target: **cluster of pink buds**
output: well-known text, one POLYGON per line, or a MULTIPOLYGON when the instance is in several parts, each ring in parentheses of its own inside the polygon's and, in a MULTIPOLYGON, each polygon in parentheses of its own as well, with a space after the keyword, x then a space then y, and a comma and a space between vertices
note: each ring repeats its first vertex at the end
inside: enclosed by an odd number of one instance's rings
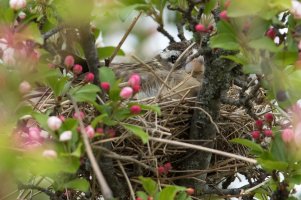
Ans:
MULTIPOLYGON (((83 68, 80 64, 76 64, 75 61, 74 57, 71 55, 67 55, 64 60, 64 64, 67 70, 72 70, 73 74, 76 76, 77 76, 82 73, 83 69, 83 68)), ((86 83, 93 82, 94 80, 94 74, 89 72, 89 73, 86 74, 84 80, 86 83)))
POLYGON ((264 120, 256 120, 255 123, 255 129, 251 134, 253 139, 257 141, 260 141, 262 138, 267 137, 273 137, 273 134, 272 130, 271 130, 274 118, 273 114, 271 113, 266 113, 264 116, 264 120))
POLYGON ((170 162, 165 163, 163 166, 158 166, 157 170, 159 175, 161 175, 168 174, 172 168, 172 166, 170 162))
POLYGON ((136 74, 132 74, 129 79, 128 82, 128 86, 127 86, 123 88, 122 89, 120 93, 120 97, 125 100, 130 98, 135 94, 139 92, 141 88, 140 83, 141 85, 141 79, 140 75, 136 74))

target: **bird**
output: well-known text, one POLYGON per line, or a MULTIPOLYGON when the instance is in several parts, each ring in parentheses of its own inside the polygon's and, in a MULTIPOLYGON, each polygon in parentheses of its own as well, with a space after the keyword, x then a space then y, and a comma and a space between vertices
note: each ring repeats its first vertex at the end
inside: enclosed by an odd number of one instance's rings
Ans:
POLYGON ((184 41, 180 42, 176 42, 172 43, 152 59, 144 63, 112 64, 111 68, 112 68, 118 78, 125 81, 133 74, 139 74, 141 78, 141 90, 138 95, 138 99, 153 97, 158 95, 162 97, 167 96, 174 98, 191 97, 196 96, 202 83, 203 74, 205 69, 203 56, 198 55, 198 46, 190 41, 184 41), (169 75, 169 79, 165 80, 169 75))

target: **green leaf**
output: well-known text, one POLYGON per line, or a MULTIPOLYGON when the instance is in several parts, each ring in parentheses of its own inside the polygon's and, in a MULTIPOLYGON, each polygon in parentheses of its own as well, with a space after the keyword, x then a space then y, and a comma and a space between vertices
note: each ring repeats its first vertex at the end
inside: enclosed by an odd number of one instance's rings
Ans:
POLYGON ((61 76, 58 71, 52 71, 54 72, 49 72, 49 73, 46 77, 46 81, 56 97, 61 96, 64 91, 66 90, 65 87, 67 86, 68 78, 66 77, 61 77, 61 76))
POLYGON ((206 15, 210 14, 212 10, 216 5, 216 0, 211 0, 205 4, 205 7, 204 12, 206 15))
POLYGON ((266 170, 272 171, 273 170, 278 170, 283 171, 287 170, 288 166, 288 163, 280 161, 267 160, 265 159, 258 158, 257 160, 260 165, 266 170))
POLYGON ((101 82, 107 82, 111 84, 109 85, 113 85, 116 81, 116 79, 115 74, 111 68, 105 67, 101 67, 99 70, 99 78, 101 82))
POLYGON ((239 45, 236 40, 236 37, 232 35, 234 34, 225 33, 221 33, 216 35, 212 37, 211 38, 210 43, 212 48, 220 48, 228 50, 239 50, 239 45))
POLYGON ((275 43, 274 42, 274 41, 267 37, 262 37, 262 38, 255 40, 252 41, 248 43, 250 47, 255 48, 253 49, 263 50, 267 50, 271 52, 278 52, 279 50, 279 49, 275 43))
POLYGON ((142 141, 144 144, 148 142, 149 135, 140 127, 135 125, 130 124, 126 124, 122 123, 121 125, 127 130, 131 132, 135 135, 139 137, 142 141))
POLYGON ((64 184, 62 189, 65 188, 73 189, 78 191, 87 192, 88 192, 90 186, 89 182, 85 179, 81 178, 78 178, 64 184))
MULTIPOLYGON (((116 47, 110 46, 105 47, 97 48, 99 59, 102 59, 100 60, 108 58, 113 55, 114 50, 115 52, 116 47)), ((125 54, 123 50, 119 49, 117 53, 117 55, 124 56, 125 54)))
POLYGON ((49 129, 48 126, 47 121, 49 117, 49 116, 46 115, 41 113, 33 112, 32 115, 36 121, 37 121, 40 126, 47 130, 49 129))
POLYGON ((235 139, 230 140, 230 142, 240 144, 245 146, 249 148, 255 152, 262 153, 264 151, 260 145, 247 139, 237 138, 233 138, 235 139))
POLYGON ((246 65, 248 61, 247 60, 244 56, 240 55, 228 55, 226 56, 222 56, 222 58, 228 59, 232 61, 242 65, 246 65))
POLYGON ((119 85, 119 81, 117 81, 112 85, 111 85, 109 93, 110 100, 115 101, 115 102, 120 100, 121 99, 120 94, 121 89, 120 89, 119 85))
POLYGON ((280 131, 273 127, 274 139, 272 140, 271 147, 270 151, 274 159, 276 159, 278 161, 282 161, 286 162, 288 159, 287 154, 287 150, 286 146, 283 141, 281 137, 280 131))
POLYGON ((83 86, 79 86, 71 89, 70 94, 75 100, 75 101, 79 102, 83 102, 88 101, 86 102, 91 102, 95 101, 96 97, 98 92, 100 92, 100 88, 98 86, 91 84, 87 84, 83 86))
POLYGON ((36 23, 29 23, 26 27, 26 28, 23 32, 24 35, 25 33, 27 37, 32 40, 36 42, 36 43, 43 44, 43 40, 42 36, 38 27, 38 24, 36 23))
POLYGON ((160 193, 159 196, 159 200, 174 200, 177 193, 177 192, 181 191, 185 191, 186 189, 185 187, 175 186, 169 186, 165 187, 160 193))
POLYGON ((230 5, 228 9, 227 10, 228 13, 227 13, 229 17, 239 17, 251 15, 255 15, 260 12, 263 7, 266 6, 266 1, 260 0, 251 0, 253 1, 247 0, 232 0, 230 5))
POLYGON ((141 105, 139 106, 143 109, 141 110, 150 110, 156 113, 160 116, 161 114, 161 110, 159 106, 157 105, 141 105))
POLYGON ((95 126, 100 122, 106 121, 104 119, 108 118, 108 114, 105 113, 96 117, 92 120, 91 124, 93 127, 97 127, 95 126))
POLYGON ((148 198, 148 196, 145 192, 141 191, 137 191, 136 193, 137 197, 139 197, 143 199, 143 200, 147 200, 148 198))
POLYGON ((158 188, 157 183, 150 178, 145 178, 141 176, 139 178, 142 183, 142 185, 144 189, 148 194, 148 195, 153 196, 158 192, 158 188))

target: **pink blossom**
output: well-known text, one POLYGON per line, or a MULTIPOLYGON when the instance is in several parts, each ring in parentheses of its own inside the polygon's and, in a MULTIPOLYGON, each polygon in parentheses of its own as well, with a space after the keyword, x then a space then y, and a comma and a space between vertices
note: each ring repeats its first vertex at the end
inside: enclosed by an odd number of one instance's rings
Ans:
POLYGON ((26 6, 26 0, 10 0, 9 3, 10 7, 15 10, 19 10, 19 9, 27 7, 26 6))
POLYGON ((73 69, 73 73, 77 75, 81 73, 83 69, 81 65, 77 64, 75 65, 74 65, 73 69))
POLYGON ((136 74, 132 74, 129 79, 128 82, 128 84, 129 86, 140 85, 141 81, 141 79, 140 75, 136 74))
POLYGON ((286 143, 290 143, 294 138, 294 133, 292 129, 284 129, 282 132, 282 136, 281 134, 282 140, 286 143))
POLYGON ((296 19, 301 19, 301 4, 300 2, 296 0, 292 0, 292 6, 290 10, 292 14, 293 14, 296 19))
POLYGON ((63 142, 68 141, 72 138, 72 131, 64 131, 64 132, 60 134, 59 141, 63 142))
POLYGON ((84 81, 88 83, 92 83, 94 80, 94 74, 90 72, 88 72, 85 76, 84 81))
POLYGON ((229 18, 227 14, 227 11, 225 10, 223 11, 221 11, 219 15, 220 19, 225 20, 225 21, 229 20, 229 18))
POLYGON ((62 123, 62 121, 60 120, 61 119, 55 116, 52 116, 48 118, 47 122, 48 126, 52 131, 56 131, 57 130, 61 127, 62 123))
POLYGON ((100 86, 101 86, 101 87, 104 91, 108 92, 110 88, 110 83, 106 82, 102 82, 100 86))
POLYGON ((42 157, 54 159, 57 158, 57 152, 53 150, 49 149, 48 150, 44 150, 42 154, 44 156, 42 157))
POLYGON ((72 55, 68 55, 67 57, 66 55, 64 62, 65 66, 69 69, 73 66, 75 61, 73 56, 72 55))
POLYGON ((90 125, 88 125, 85 129, 85 131, 87 135, 90 139, 94 137, 95 133, 95 132, 94 128, 90 125))
POLYGON ((130 110, 132 114, 139 114, 141 111, 142 110, 140 106, 138 105, 134 105, 130 107, 130 110))
POLYGON ((19 88, 19 92, 22 94, 26 94, 30 92, 31 90, 31 86, 29 82, 25 81, 24 81, 20 83, 19 88))
POLYGON ((253 131, 251 134, 254 140, 255 139, 256 140, 260 138, 260 132, 258 131, 253 131))
POLYGON ((38 141, 42 141, 40 140, 42 139, 40 134, 41 130, 39 128, 35 127, 30 127, 28 133, 28 137, 29 135, 30 140, 38 141))
POLYGON ((122 88, 122 89, 120 93, 120 97, 124 99, 128 99, 132 97, 133 93, 133 89, 130 87, 126 87, 122 88))
POLYGON ((196 32, 205 32, 206 31, 206 27, 202 24, 196 24, 195 27, 194 26, 196 32))

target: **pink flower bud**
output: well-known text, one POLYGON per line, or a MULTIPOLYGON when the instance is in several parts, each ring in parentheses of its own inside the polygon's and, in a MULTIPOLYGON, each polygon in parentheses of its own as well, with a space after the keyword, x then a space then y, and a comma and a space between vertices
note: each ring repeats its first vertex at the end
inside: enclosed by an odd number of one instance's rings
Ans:
POLYGON ((53 159, 57 158, 57 154, 56 151, 52 150, 44 150, 42 154, 44 156, 42 157, 53 159))
POLYGON ((272 123, 272 122, 274 118, 273 114, 271 113, 266 113, 264 116, 264 117, 266 121, 266 122, 271 123, 272 123))
POLYGON ((65 57, 64 63, 67 68, 68 69, 69 69, 73 66, 75 61, 73 56, 71 55, 69 55, 65 57))
POLYGON ((251 134, 254 140, 255 139, 256 140, 260 138, 260 132, 258 131, 253 131, 251 134))
POLYGON ((66 120, 64 116, 62 115, 61 116, 60 114, 59 119, 63 122, 66 120))
POLYGON ((60 134, 59 141, 63 142, 71 140, 72 136, 72 131, 64 131, 64 132, 60 134))
POLYGON ((31 141, 40 141, 42 139, 40 134, 41 130, 39 128, 35 127, 30 127, 28 132, 29 138, 31 141))
POLYGON ((29 82, 25 81, 24 81, 20 83, 19 88, 19 92, 22 94, 26 94, 30 92, 31 90, 31 86, 29 82))
POLYGON ((227 16, 227 11, 225 10, 223 11, 219 14, 220 19, 226 21, 230 20, 229 19, 228 14, 227 16))
POLYGON ((132 88, 134 93, 138 93, 140 91, 141 87, 140 85, 136 85, 132 86, 132 88))
POLYGON ((128 99, 132 97, 133 93, 133 89, 130 87, 126 87, 122 88, 122 89, 120 93, 120 97, 124 99, 128 99))
POLYGON ((231 0, 226 0, 224 4, 224 7, 227 8, 230 6, 231 2, 231 0))
POLYGON ((290 143, 294 138, 294 134, 292 129, 284 129, 282 132, 281 136, 283 141, 286 143, 290 143))
POLYGON ((136 85, 140 85, 141 81, 141 79, 140 75, 136 74, 132 74, 129 79, 128 81, 128 85, 132 87, 132 86, 136 85))
POLYGON ((92 83, 94 80, 94 74, 90 72, 88 72, 85 76, 84 81, 87 83, 92 83))
POLYGON ((85 115, 81 110, 79 113, 77 112, 74 113, 73 118, 78 119, 79 119, 83 120, 85 116, 85 115))
POLYGON ((110 83, 106 82, 102 82, 100 86, 101 86, 101 87, 104 91, 108 92, 110 88, 110 83))
POLYGON ((90 139, 94 137, 95 133, 94 128, 90 125, 88 125, 85 129, 85 131, 87 135, 90 139))
POLYGON ((130 107, 130 112, 133 114, 139 114, 141 111, 142 110, 140 106, 138 105, 134 105, 130 107))
POLYGON ((264 131, 264 135, 267 137, 272 137, 273 135, 273 134, 272 130, 267 129, 265 130, 264 131))
POLYGON ((48 126, 52 131, 56 131, 57 130, 61 127, 62 123, 62 121, 60 120, 61 119, 55 116, 52 116, 48 118, 47 122, 48 126))
POLYGON ((255 123, 255 127, 259 130, 261 130, 263 127, 263 121, 261 120, 256 120, 255 123))
POLYGON ((25 8, 26 6, 26 0, 10 0, 9 3, 10 7, 14 10, 18 10, 22 8, 25 8))
POLYGON ((202 24, 196 24, 195 27, 194 26, 196 32, 206 32, 206 27, 202 24))
POLYGON ((80 74, 81 74, 81 73, 83 69, 83 67, 81 65, 77 64, 75 65, 74 65, 73 69, 73 73, 77 75, 80 74))

